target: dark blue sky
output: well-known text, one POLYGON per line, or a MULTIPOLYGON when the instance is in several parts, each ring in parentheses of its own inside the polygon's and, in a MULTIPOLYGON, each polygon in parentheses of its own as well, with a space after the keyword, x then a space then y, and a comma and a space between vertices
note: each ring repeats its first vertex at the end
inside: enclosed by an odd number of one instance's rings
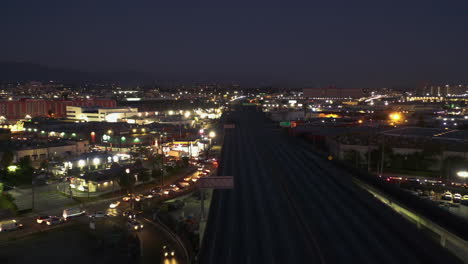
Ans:
POLYGON ((254 1, 193 1, 92 0, 65 1, 29 0, 0 1, 0 60, 33 62, 51 66, 92 71, 127 70, 154 72, 160 77, 165 74, 193 76, 206 79, 247 82, 258 82, 299 86, 321 86, 331 84, 347 87, 359 87, 401 85, 413 85, 429 82, 466 82, 468 75, 468 1, 437 0, 343 1, 254 1))

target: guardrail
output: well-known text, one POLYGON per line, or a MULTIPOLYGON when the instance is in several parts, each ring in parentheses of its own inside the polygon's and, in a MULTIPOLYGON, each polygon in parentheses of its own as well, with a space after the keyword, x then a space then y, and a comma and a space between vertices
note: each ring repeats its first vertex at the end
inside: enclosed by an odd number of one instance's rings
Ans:
POLYGON ((466 263, 468 263, 468 242, 425 217, 412 211, 403 205, 390 198, 375 188, 367 184, 356 178, 352 178, 353 182, 360 187, 370 193, 376 198, 410 221, 415 223, 419 229, 425 229, 429 230, 438 235, 440 245, 448 250, 461 259, 466 263))

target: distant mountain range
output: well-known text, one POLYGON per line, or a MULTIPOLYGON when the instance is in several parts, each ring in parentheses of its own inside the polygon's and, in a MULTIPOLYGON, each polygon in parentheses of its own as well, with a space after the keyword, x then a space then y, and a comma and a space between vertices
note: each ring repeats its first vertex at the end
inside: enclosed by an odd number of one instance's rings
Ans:
MULTIPOLYGON (((23 62, 5 62, 0 61, 0 82, 5 82, 28 81, 34 80, 39 81, 47 81, 51 80, 58 81, 76 83, 88 82, 92 81, 97 82, 118 82, 125 85, 148 84, 178 84, 211 83, 238 84, 241 80, 243 85, 250 85, 251 87, 264 86, 271 86, 273 83, 263 81, 273 78, 271 74, 263 74, 259 73, 253 74, 241 74, 217 72, 180 72, 174 73, 170 72, 158 73, 153 73, 133 71, 94 72, 50 67, 35 63, 23 62)), ((276 83, 280 86, 281 82, 276 83)))
POLYGON ((54 80, 68 82, 97 81, 101 81, 105 82, 112 81, 117 81, 127 83, 146 83, 155 81, 154 74, 139 72, 89 72, 76 70, 55 68, 33 63, 21 62, 0 62, 0 82, 24 81, 33 80, 43 81, 54 80))

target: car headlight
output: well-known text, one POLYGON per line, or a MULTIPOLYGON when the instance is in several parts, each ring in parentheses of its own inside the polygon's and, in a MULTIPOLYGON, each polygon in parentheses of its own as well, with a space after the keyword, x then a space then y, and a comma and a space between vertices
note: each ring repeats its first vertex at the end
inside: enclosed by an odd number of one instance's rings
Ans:
POLYGON ((175 252, 173 250, 171 253, 171 256, 174 256, 175 254, 175 252))
POLYGON ((137 230, 138 228, 138 226, 134 226, 134 229, 137 230))
POLYGON ((168 252, 165 252, 164 255, 166 258, 168 256, 168 252))
POLYGON ((140 228, 143 228, 143 225, 140 225, 140 228))

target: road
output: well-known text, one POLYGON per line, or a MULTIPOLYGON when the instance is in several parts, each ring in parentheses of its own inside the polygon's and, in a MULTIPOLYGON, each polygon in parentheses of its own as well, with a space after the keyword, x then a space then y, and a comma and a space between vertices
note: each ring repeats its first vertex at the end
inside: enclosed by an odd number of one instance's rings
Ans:
POLYGON ((235 176, 235 188, 231 190, 218 190, 214 191, 206 232, 200 256, 200 263, 442 263, 456 263, 460 262, 434 242, 423 235, 413 225, 354 185, 349 174, 333 167, 308 150, 306 145, 296 139, 285 136, 270 123, 266 119, 263 114, 252 107, 241 107, 231 114, 236 123, 236 128, 226 131, 219 175, 235 176))
MULTIPOLYGON (((145 227, 142 231, 138 233, 141 243, 142 263, 187 263, 184 252, 180 246, 168 232, 159 223, 155 223, 149 219, 153 216, 139 216, 139 220, 143 223, 145 227), (162 255, 162 245, 167 245, 175 251, 177 257, 165 259, 159 259, 162 255)), ((116 220, 116 218, 122 218, 122 212, 130 210, 130 203, 126 202, 122 202, 121 197, 115 197, 96 201, 82 205, 82 209, 86 211, 89 215, 99 211, 105 211, 109 216, 108 221, 112 221, 117 223, 123 221, 116 220), (109 209, 109 204, 116 201, 121 201, 119 206, 114 209, 109 209)), ((16 239, 28 236, 35 233, 41 232, 45 232, 52 229, 61 227, 60 225, 48 226, 44 224, 37 224, 36 219, 37 215, 16 219, 25 226, 21 229, 9 232, 0 233, 0 245, 8 245, 8 240, 14 238, 16 239)), ((141 201, 147 206, 149 205, 154 206, 165 200, 172 199, 184 194, 188 191, 183 189, 173 195, 166 195, 162 197, 141 201)), ((41 212, 41 215, 52 215, 61 216, 63 209, 74 207, 80 207, 80 205, 65 207, 58 207, 41 212)), ((87 216, 83 216, 70 219, 62 225, 83 224, 87 224, 89 220, 87 216)), ((199 175, 198 170, 187 175, 183 175, 182 179, 176 180, 174 182, 182 180, 185 178, 192 178, 199 175)), ((149 191, 153 186, 149 186, 141 192, 149 191)), ((211 164, 206 167, 212 169, 211 164)), ((172 184, 173 182, 168 182, 168 184, 172 184)))

